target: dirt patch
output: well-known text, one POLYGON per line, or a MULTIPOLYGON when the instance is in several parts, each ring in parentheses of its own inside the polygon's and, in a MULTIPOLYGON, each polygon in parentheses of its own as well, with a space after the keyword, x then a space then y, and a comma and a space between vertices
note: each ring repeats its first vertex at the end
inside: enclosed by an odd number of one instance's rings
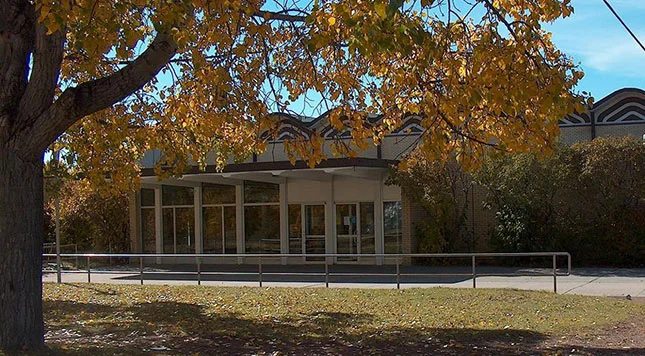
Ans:
POLYGON ((645 317, 641 316, 634 316, 625 321, 610 327, 606 327, 586 333, 579 333, 574 335, 550 338, 545 344, 545 350, 555 354, 559 351, 561 354, 570 355, 645 355, 645 317))

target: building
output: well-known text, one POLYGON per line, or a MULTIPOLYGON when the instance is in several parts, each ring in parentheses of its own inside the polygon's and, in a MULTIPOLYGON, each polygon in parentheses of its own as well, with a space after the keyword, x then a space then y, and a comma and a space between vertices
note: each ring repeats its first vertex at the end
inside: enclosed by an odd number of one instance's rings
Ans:
MULTIPOLYGON (((283 148, 282 140, 296 134, 308 135, 315 131, 327 139, 337 134, 324 116, 309 121, 282 115, 277 140, 270 143, 265 152, 242 163, 228 165, 220 173, 211 168, 201 172, 196 167, 182 178, 159 181, 151 170, 159 156, 159 152, 149 152, 142 161, 143 166, 142 189, 134 195, 130 205, 132 251, 145 253, 276 254, 319 254, 323 253, 364 254, 414 253, 416 249, 413 233, 415 222, 423 218, 421 209, 399 187, 385 184, 389 168, 414 147, 422 130, 418 117, 408 116, 400 129, 385 137, 380 146, 361 152, 358 157, 329 159, 312 169, 303 162, 290 163, 283 148)), ((562 142, 572 143, 604 136, 645 135, 645 91, 638 89, 621 89, 600 100, 586 113, 570 115, 560 121, 562 142)), ((482 234, 489 230, 491 220, 475 201, 481 201, 481 192, 472 193, 473 207, 473 234, 482 234)), ((374 257, 339 257, 333 262, 342 263, 379 264, 389 261, 374 257)), ((321 262, 318 257, 301 257, 275 258, 274 263, 296 264, 321 262)), ((244 263, 242 257, 211 262, 244 263)))

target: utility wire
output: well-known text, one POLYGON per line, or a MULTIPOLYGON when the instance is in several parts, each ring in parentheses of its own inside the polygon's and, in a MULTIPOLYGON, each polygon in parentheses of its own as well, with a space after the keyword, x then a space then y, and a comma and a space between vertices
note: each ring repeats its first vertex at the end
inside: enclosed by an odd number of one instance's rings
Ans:
POLYGON ((645 51, 645 47, 640 41, 637 37, 625 23, 613 8, 609 3, 607 0, 603 0, 603 1, 609 9, 619 21, 628 32, 643 50, 644 51, 645 51))

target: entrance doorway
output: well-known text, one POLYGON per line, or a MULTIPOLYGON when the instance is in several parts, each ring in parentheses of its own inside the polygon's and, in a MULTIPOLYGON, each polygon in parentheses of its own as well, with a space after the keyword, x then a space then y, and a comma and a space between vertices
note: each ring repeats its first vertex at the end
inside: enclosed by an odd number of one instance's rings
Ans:
MULTIPOLYGON (((305 229, 304 234, 304 249, 306 254, 325 254, 325 205, 304 205, 305 216, 305 221, 304 225, 305 229)), ((321 257, 306 257, 306 260, 311 261, 320 261, 325 259, 321 257)))
MULTIPOLYGON (((322 254, 326 253, 325 230, 325 204, 289 204, 288 210, 289 238, 289 253, 322 254)), ((324 261, 323 257, 313 257, 305 256, 304 261, 324 261)))
MULTIPOLYGON (((374 208, 374 202, 361 202, 359 203, 354 203, 336 204, 335 215, 336 213, 336 252, 339 254, 375 254, 374 208)), ((359 257, 338 257, 337 261, 358 261, 359 257)))

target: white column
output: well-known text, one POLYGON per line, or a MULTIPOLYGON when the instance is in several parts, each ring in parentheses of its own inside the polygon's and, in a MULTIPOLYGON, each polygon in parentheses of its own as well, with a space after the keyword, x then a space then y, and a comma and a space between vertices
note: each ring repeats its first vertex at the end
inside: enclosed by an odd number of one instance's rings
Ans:
MULTIPOLYGON (((286 177, 284 182, 279 184, 280 219, 280 239, 281 253, 284 254, 289 253, 289 247, 288 224, 288 206, 287 181, 286 177)), ((280 262, 284 265, 288 264, 287 263, 287 258, 282 258, 280 262)))
POLYGON ((202 187, 201 183, 194 188, 194 203, 195 231, 194 235, 195 241, 195 253, 203 253, 203 220, 202 197, 202 187))
MULTIPOLYGON (((383 254, 384 248, 384 236, 383 232, 384 228, 383 213, 383 189, 384 181, 382 173, 380 178, 377 182, 377 186, 375 190, 375 210, 374 215, 375 223, 374 221, 375 229, 375 250, 376 254, 383 254)), ((377 265, 383 265, 383 258, 379 256, 376 260, 377 265)))
MULTIPOLYGON (((156 249, 156 253, 163 253, 163 224, 162 217, 163 219, 162 208, 162 186, 160 185, 154 188, 155 198, 155 227, 156 249)), ((160 264, 161 262, 161 258, 157 258, 157 263, 160 264)))
MULTIPOLYGON (((334 177, 332 174, 328 187, 327 198, 325 206, 325 238, 326 242, 325 244, 326 248, 325 249, 326 253, 335 253, 336 251, 335 225, 334 220, 334 177)), ((327 258, 328 263, 333 263, 334 259, 332 258, 327 258)))
MULTIPOLYGON (((237 253, 240 254, 245 252, 244 235, 244 219, 243 196, 243 184, 238 184, 234 187, 236 187, 236 231, 237 249, 237 253)), ((243 259, 238 257, 238 264, 243 264, 243 259)))

